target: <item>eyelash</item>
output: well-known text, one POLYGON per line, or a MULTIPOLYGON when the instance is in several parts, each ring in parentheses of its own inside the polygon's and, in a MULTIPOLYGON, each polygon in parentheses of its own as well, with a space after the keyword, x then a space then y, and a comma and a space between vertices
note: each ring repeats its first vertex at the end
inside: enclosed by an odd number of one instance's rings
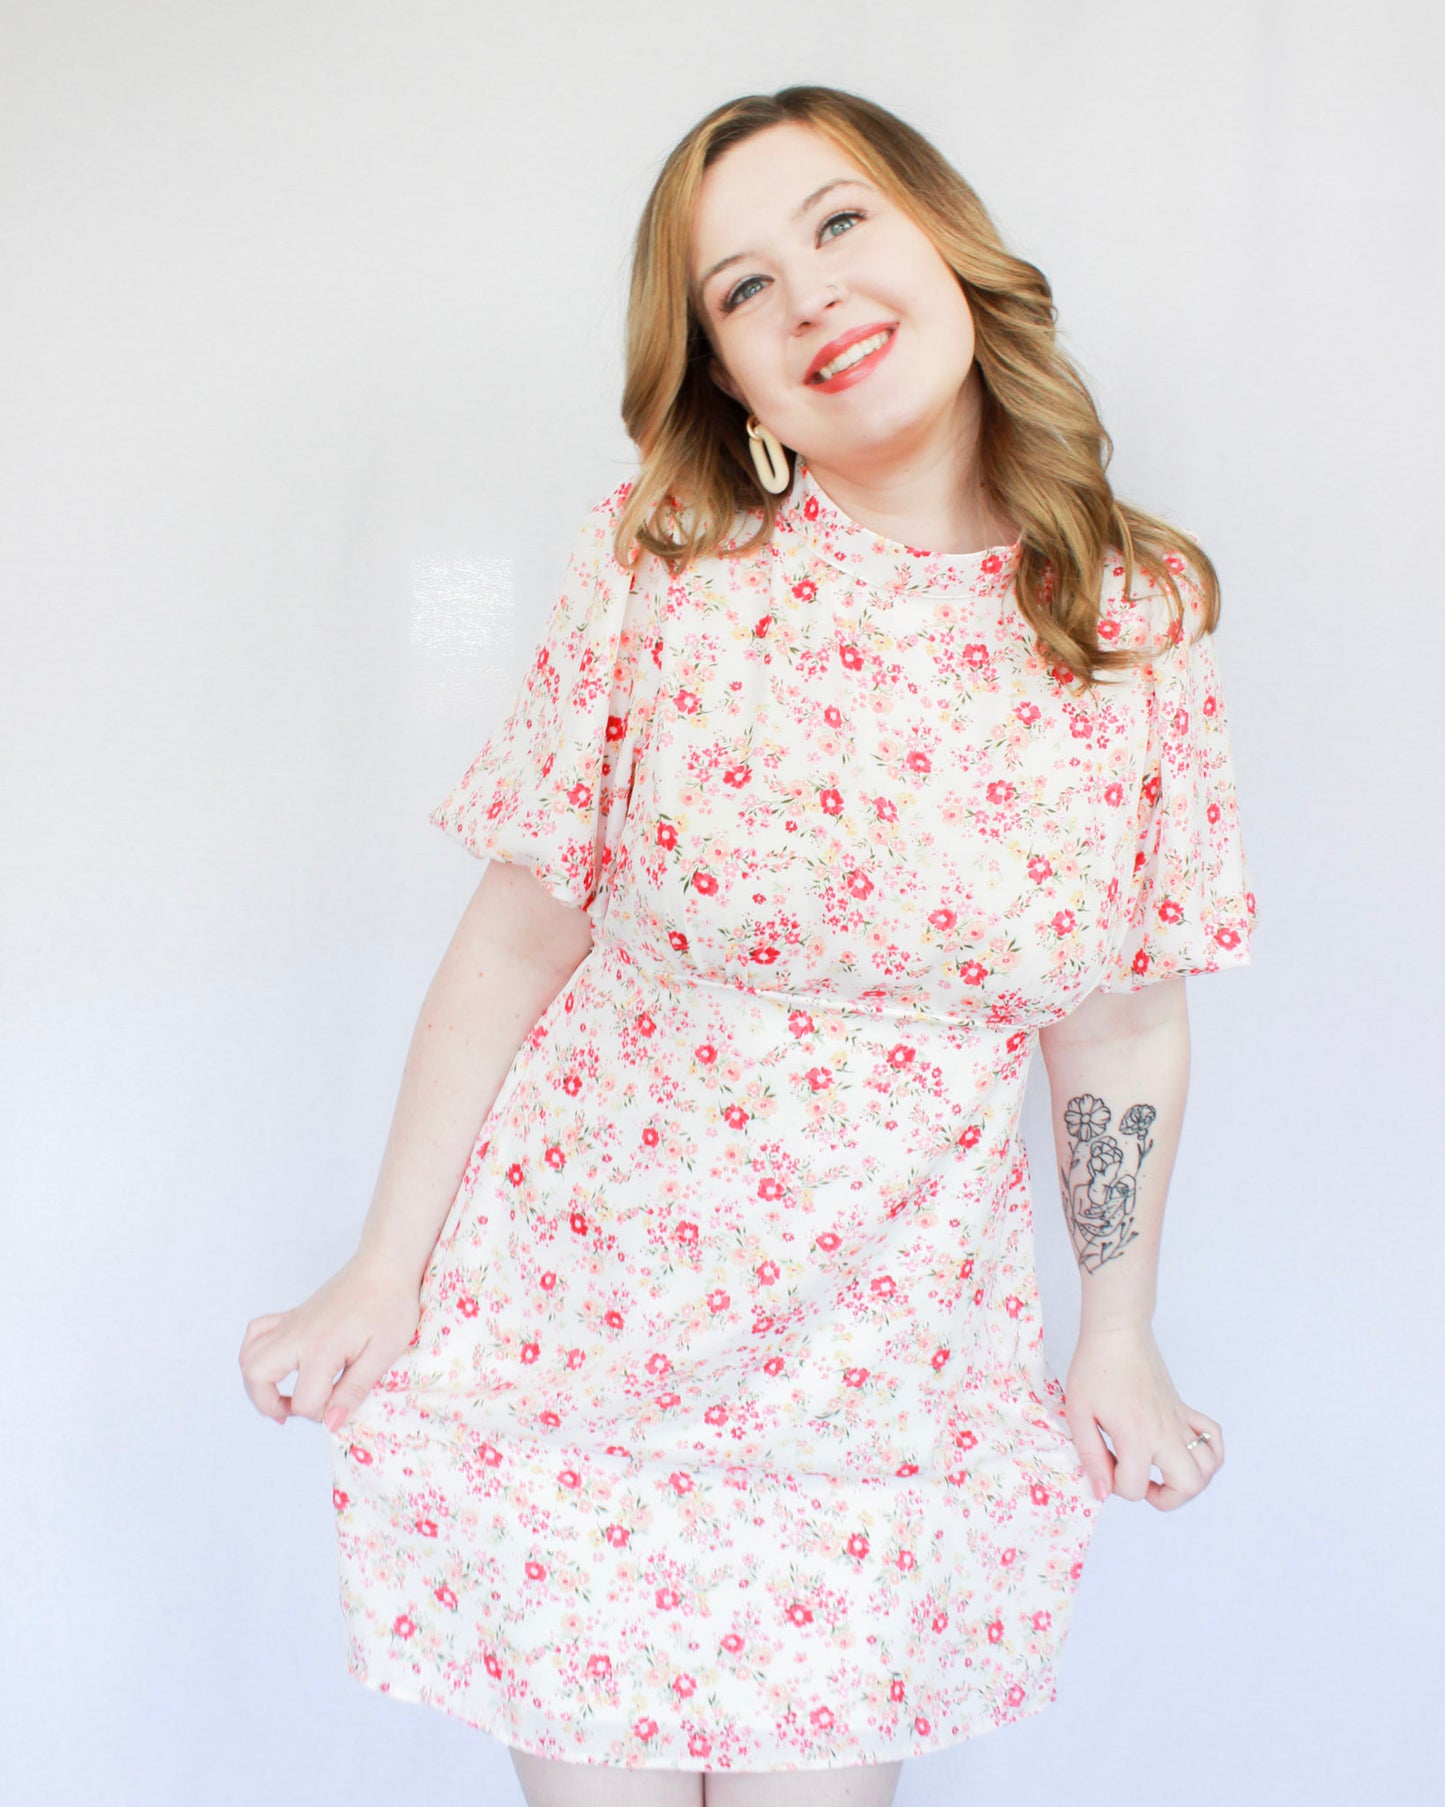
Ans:
MULTIPOLYGON (((740 282, 728 293, 721 306, 722 313, 729 314, 741 303, 737 300, 739 290, 746 288, 748 283, 761 280, 755 277, 749 277, 740 282)), ((819 229, 820 236, 830 225, 843 218, 861 220, 867 216, 857 210, 843 210, 829 216, 821 225, 819 229)))

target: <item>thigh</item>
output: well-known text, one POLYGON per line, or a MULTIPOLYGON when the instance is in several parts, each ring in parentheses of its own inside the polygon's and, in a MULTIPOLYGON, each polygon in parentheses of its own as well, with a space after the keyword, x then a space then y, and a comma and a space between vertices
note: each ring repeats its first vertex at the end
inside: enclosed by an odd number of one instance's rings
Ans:
POLYGON ((705 1807, 796 1807, 805 1802, 807 1807, 891 1807, 902 1766, 901 1761, 853 1767, 772 1772, 708 1772, 705 1782, 705 1807))
POLYGON ((637 1769, 545 1758, 508 1747, 528 1807, 704 1807, 702 1772, 660 1769, 637 1769))

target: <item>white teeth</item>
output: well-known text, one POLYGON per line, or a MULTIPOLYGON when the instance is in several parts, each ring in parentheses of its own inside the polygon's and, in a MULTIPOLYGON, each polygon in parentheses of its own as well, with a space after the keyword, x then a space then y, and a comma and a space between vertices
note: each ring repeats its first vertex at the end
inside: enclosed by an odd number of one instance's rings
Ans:
POLYGON ((817 382, 823 382, 856 364, 886 342, 890 334, 885 330, 865 340, 856 342, 829 363, 821 368, 813 380, 817 382))

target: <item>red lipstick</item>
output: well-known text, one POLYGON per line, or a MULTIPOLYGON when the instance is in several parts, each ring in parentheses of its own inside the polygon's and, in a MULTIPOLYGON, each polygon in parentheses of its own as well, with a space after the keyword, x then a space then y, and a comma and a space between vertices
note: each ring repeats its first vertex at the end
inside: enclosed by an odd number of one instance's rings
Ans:
POLYGON ((886 354, 896 334, 896 322, 878 321, 854 328, 840 335, 819 350, 803 379, 810 386, 827 391, 845 387, 870 370, 886 354), (822 383, 815 381, 816 373, 850 346, 880 333, 888 333, 886 342, 862 361, 822 383))

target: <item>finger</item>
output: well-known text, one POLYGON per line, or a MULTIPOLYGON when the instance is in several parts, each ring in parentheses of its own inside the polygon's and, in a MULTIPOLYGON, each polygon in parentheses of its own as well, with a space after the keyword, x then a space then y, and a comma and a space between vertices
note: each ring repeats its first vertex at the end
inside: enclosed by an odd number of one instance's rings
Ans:
POLYGON ((1155 1460, 1163 1478, 1160 1482, 1150 1481, 1146 1493, 1148 1503, 1160 1510, 1174 1510, 1199 1494, 1208 1483, 1211 1471, 1195 1459, 1198 1450, 1185 1448, 1185 1439, 1181 1437, 1178 1446, 1155 1460))
POLYGON ((387 1363, 379 1360, 369 1341, 360 1355, 347 1366, 336 1382, 328 1399, 323 1402, 319 1415, 323 1427, 335 1434, 342 1431, 350 1417, 369 1395, 387 1368, 387 1363))
POLYGON ((1208 1461, 1216 1470, 1224 1461, 1224 1450, 1222 1428, 1216 1422, 1201 1413, 1189 1412, 1187 1421, 1190 1427, 1185 1438, 1186 1443, 1197 1437, 1205 1439, 1195 1444, 1191 1452, 1204 1463, 1208 1461))
POLYGON ((263 1333, 252 1350, 243 1352, 241 1360, 243 1383, 248 1396, 261 1414, 283 1424, 290 1413, 290 1402, 287 1396, 281 1393, 276 1383, 296 1368, 296 1361, 283 1344, 270 1345, 266 1339, 271 1333, 263 1333))
POLYGON ((1153 1459, 1149 1444, 1132 1439, 1122 1444, 1116 1437, 1116 1456, 1114 1478, 1114 1492, 1124 1498, 1134 1502, 1144 1500, 1151 1485, 1149 1470, 1153 1459))
POLYGON ((1102 1501, 1113 1491, 1115 1479, 1115 1461, 1104 1441, 1097 1423, 1090 1414, 1081 1411, 1077 1428, 1071 1423, 1071 1432, 1084 1472, 1096 1498, 1102 1501))
POLYGON ((348 1358, 344 1350, 333 1345, 304 1355, 298 1371, 298 1379, 291 1395, 291 1414, 319 1421, 336 1384, 346 1367, 348 1358))

